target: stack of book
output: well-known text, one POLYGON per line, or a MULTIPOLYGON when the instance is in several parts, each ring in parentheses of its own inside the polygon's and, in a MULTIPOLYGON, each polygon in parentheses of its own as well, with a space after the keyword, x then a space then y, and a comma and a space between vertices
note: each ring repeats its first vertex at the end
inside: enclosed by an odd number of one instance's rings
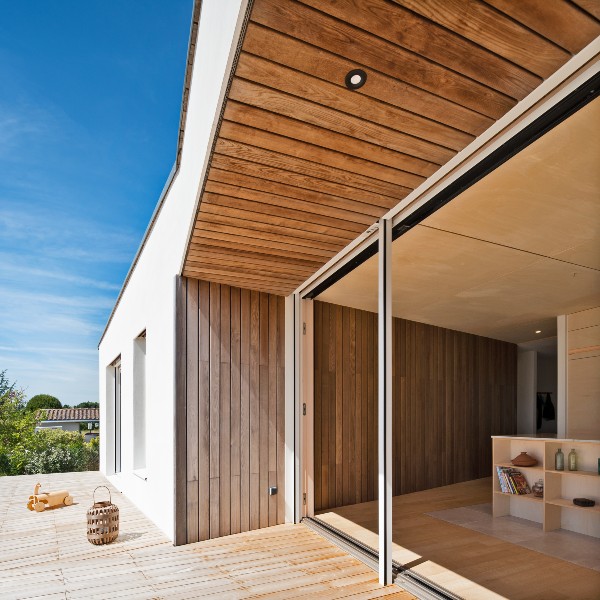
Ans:
POLYGON ((496 467, 501 490, 503 493, 523 495, 531 493, 531 490, 523 474, 517 469, 510 467, 504 467, 498 466, 496 467))

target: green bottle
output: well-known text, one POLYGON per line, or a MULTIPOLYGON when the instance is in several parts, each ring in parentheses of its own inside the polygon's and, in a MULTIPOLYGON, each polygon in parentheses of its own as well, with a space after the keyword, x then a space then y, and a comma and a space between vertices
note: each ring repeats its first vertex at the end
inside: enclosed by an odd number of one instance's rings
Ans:
POLYGON ((564 456, 561 449, 559 448, 556 453, 555 456, 555 470, 560 471, 564 471, 564 456))
POLYGON ((568 456, 568 460, 569 470, 572 471, 577 471, 577 459, 576 454, 574 449, 572 449, 568 456))

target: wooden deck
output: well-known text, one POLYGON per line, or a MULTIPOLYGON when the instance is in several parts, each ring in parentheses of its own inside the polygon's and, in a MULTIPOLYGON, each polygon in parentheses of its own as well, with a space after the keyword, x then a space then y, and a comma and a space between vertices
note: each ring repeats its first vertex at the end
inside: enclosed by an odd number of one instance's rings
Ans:
POLYGON ((120 508, 120 538, 110 546, 94 546, 87 542, 85 513, 92 503, 91 493, 96 486, 106 484, 106 480, 96 472, 0 478, 0 596, 2 600, 41 599, 178 599, 211 597, 221 599, 261 598, 267 599, 282 598, 356 599, 385 597, 396 600, 408 600, 414 597, 395 586, 383 588, 378 585, 376 573, 302 525, 280 525, 247 533, 176 547, 134 506, 111 486, 113 500, 120 508), (26 502, 38 479, 44 489, 68 488, 77 504, 39 513, 26 510, 26 502))

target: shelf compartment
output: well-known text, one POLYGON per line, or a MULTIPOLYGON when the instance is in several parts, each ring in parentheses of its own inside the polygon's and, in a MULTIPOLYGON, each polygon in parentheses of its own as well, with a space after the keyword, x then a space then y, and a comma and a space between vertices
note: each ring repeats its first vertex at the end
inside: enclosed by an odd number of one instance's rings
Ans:
POLYGON ((600 474, 594 471, 587 471, 583 470, 573 471, 566 470, 562 471, 558 471, 554 469, 546 469, 546 472, 559 475, 572 475, 579 476, 594 477, 600 480, 600 474))
POLYGON ((572 499, 560 498, 555 498, 551 500, 546 500, 546 504, 557 506, 564 508, 577 509, 575 510, 586 511, 589 513, 596 513, 600 514, 600 507, 597 502, 596 505, 592 507, 581 507, 573 504, 572 499))
POLYGON ((536 497, 532 494, 513 494, 495 490, 493 494, 498 494, 505 497, 512 498, 518 498, 528 500, 532 500, 536 502, 543 503, 543 498, 536 497))
POLYGON ((507 467, 519 470, 522 469, 532 470, 543 471, 543 467, 539 462, 537 465, 529 467, 517 466, 509 462, 498 462, 500 463, 495 463, 495 465, 493 466, 507 467))

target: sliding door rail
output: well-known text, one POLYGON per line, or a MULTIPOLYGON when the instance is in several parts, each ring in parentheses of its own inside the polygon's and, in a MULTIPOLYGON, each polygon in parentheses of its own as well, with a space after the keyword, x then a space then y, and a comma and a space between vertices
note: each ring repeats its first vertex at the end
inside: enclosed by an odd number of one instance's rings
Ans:
MULTIPOLYGON (((378 552, 355 538, 316 517, 311 518, 307 517, 302 520, 303 524, 353 556, 375 571, 378 571, 378 552)), ((392 561, 392 567, 394 583, 414 595, 421 600, 465 600, 461 597, 405 567, 396 561, 392 561)))

